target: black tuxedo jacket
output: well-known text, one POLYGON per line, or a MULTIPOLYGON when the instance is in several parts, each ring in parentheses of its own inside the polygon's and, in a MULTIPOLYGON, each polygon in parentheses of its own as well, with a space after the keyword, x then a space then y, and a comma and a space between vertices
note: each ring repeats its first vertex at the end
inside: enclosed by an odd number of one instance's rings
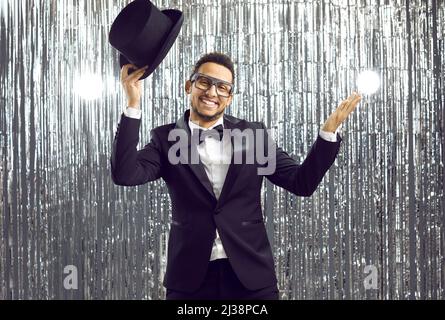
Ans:
MULTIPOLYGON (((129 118, 122 114, 114 140, 111 161, 111 175, 114 183, 123 186, 132 186, 139 185, 161 178, 166 182, 172 202, 172 220, 169 234, 167 268, 163 283, 166 288, 187 292, 193 292, 199 288, 205 277, 217 228, 226 253, 233 268, 242 284, 250 290, 255 290, 277 284, 273 256, 264 223, 260 199, 260 193, 263 177, 257 173, 258 162, 238 164, 230 164, 220 197, 216 199, 210 182, 202 164, 171 164, 168 159, 168 150, 176 141, 168 141, 168 133, 174 128, 185 129, 190 140, 190 130, 188 125, 189 109, 177 122, 157 127, 151 131, 151 141, 141 150, 137 150, 141 120, 129 118)), ((337 133, 337 142, 329 142, 318 136, 303 163, 299 164, 284 151, 275 145, 276 155, 276 169, 274 173, 266 176, 271 182, 299 196, 311 196, 334 161, 340 147, 341 137, 337 133)), ((249 122, 224 114, 224 127, 230 129, 266 129, 262 122, 249 122)), ((189 141, 188 148, 193 146, 189 141)))

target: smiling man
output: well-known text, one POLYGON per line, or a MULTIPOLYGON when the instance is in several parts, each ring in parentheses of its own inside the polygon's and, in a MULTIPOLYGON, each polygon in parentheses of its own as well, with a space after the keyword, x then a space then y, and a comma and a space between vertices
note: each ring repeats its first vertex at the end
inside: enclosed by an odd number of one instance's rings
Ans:
POLYGON ((218 121, 224 112, 225 108, 229 106, 232 100, 232 96, 234 83, 234 69, 233 64, 228 57, 221 55, 214 54, 205 56, 196 64, 191 77, 185 84, 185 90, 190 96, 191 103, 190 120, 206 128, 210 127, 218 121))
POLYGON ((272 251, 267 236, 262 213, 260 193, 264 177, 273 183, 299 196, 308 197, 312 195, 335 159, 340 147, 341 138, 337 130, 340 125, 355 108, 361 97, 355 93, 341 103, 327 120, 302 164, 298 163, 274 143, 272 153, 268 144, 264 146, 273 157, 274 171, 264 176, 258 173, 258 168, 265 165, 255 161, 251 163, 237 163, 233 161, 237 152, 244 156, 250 149, 243 143, 238 151, 228 131, 244 132, 249 130, 267 132, 263 122, 250 122, 224 114, 232 101, 235 83, 235 73, 233 63, 229 57, 220 53, 211 53, 203 56, 196 63, 190 77, 185 83, 185 92, 190 96, 190 107, 176 122, 152 129, 150 142, 141 150, 137 150, 140 123, 141 77, 146 69, 129 64, 122 66, 121 81, 128 99, 128 106, 123 112, 114 141, 111 162, 111 174, 115 184, 125 186, 139 185, 162 178, 167 185, 172 203, 172 220, 169 234, 167 268, 163 283, 167 290, 166 299, 278 299, 278 291, 272 251), (169 158, 169 152, 174 144, 168 136, 174 130, 181 130, 188 141, 186 145, 188 152, 195 148, 199 156, 199 162, 172 163, 169 158), (200 135, 199 144, 192 144, 194 134, 200 135), (210 131, 218 132, 219 135, 205 135, 210 131), (129 74, 129 68, 138 69, 129 74))

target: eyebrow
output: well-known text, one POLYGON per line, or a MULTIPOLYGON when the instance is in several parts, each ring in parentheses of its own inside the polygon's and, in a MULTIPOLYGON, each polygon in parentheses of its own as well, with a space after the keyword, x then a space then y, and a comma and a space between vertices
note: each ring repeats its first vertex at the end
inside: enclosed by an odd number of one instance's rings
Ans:
MULTIPOLYGON (((196 72, 198 73, 194 73, 197 75, 201 75, 209 78, 213 80, 219 81, 229 85, 233 86, 233 83, 229 82, 228 81, 217 78, 211 76, 206 74, 200 73, 196 72)), ((194 76, 193 74, 192 77, 194 76)))

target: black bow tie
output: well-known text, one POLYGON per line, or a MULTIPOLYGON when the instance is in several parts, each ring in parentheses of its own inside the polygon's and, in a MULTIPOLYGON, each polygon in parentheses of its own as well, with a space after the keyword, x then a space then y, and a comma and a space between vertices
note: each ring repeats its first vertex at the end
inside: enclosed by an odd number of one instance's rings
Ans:
POLYGON ((215 131, 217 131, 219 135, 219 141, 222 139, 223 135, 223 126, 221 125, 217 125, 217 126, 211 129, 212 130, 207 130, 199 129, 199 132, 200 142, 204 141, 204 140, 206 136, 210 136, 214 138, 217 138, 215 131))

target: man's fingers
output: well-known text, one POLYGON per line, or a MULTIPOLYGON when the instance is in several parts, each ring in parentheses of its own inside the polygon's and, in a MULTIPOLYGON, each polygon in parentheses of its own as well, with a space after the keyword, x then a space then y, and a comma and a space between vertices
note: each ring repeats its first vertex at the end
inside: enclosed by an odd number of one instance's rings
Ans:
POLYGON ((121 78, 125 78, 128 74, 128 70, 131 68, 136 69, 137 67, 135 65, 131 64, 126 64, 122 66, 121 71, 121 78))
POLYGON ((129 75, 125 77, 124 77, 122 82, 127 83, 133 83, 139 80, 140 77, 145 73, 146 69, 146 67, 142 67, 144 68, 137 69, 134 71, 129 75))
POLYGON ((343 100, 340 104, 338 108, 338 109, 343 110, 344 110, 349 102, 349 100, 347 99, 345 100, 343 100))
POLYGON ((128 77, 135 77, 136 74, 144 73, 147 67, 137 68, 137 67, 135 68, 133 67, 135 70, 130 73, 132 74, 128 74, 128 77))
POLYGON ((349 105, 351 109, 354 109, 357 104, 358 104, 361 99, 361 96, 359 94, 355 94, 353 98, 349 105))
POLYGON ((145 72, 145 71, 148 67, 149 66, 145 66, 141 68, 136 68, 138 67, 134 66, 133 69, 137 69, 133 71, 132 74, 137 72, 141 72, 141 71, 145 72))
POLYGON ((137 80, 145 73, 145 69, 137 69, 137 70, 131 73, 124 81, 127 82, 133 82, 137 80))
POLYGON ((358 93, 354 92, 354 93, 350 95, 347 99, 342 101, 339 107, 340 110, 345 111, 349 111, 349 109, 351 109, 361 100, 361 96, 358 93))
POLYGON ((137 78, 138 80, 142 74, 143 75, 148 67, 148 65, 141 68, 136 68, 138 67, 132 64, 127 64, 123 66, 121 70, 121 77, 124 82, 133 81, 137 78), (137 69, 134 71, 130 73, 132 74, 128 74, 128 72, 130 68, 133 69, 137 69))

